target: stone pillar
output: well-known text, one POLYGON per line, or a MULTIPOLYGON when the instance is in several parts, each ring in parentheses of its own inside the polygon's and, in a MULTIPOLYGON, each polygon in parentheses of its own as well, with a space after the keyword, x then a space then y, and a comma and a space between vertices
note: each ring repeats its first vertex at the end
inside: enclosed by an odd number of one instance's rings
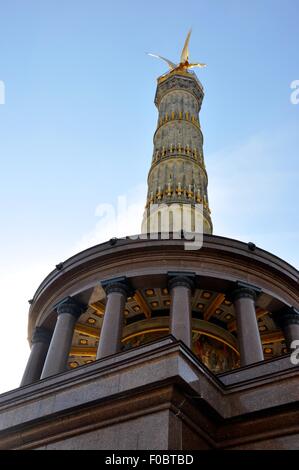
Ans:
POLYGON ((39 380, 41 375, 45 360, 48 350, 52 334, 52 332, 43 327, 36 327, 33 333, 31 341, 31 350, 30 354, 23 376, 20 386, 28 385, 35 382, 39 380))
POLYGON ((285 337, 286 345, 289 351, 292 351, 291 345, 292 341, 296 340, 299 341, 299 311, 293 307, 285 307, 276 314, 277 322, 282 329, 285 337))
POLYGON ((238 339, 240 355, 241 366, 245 366, 253 363, 262 361, 264 360, 263 351, 256 315, 255 306, 256 295, 259 290, 252 286, 248 286, 242 283, 238 283, 238 287, 233 291, 232 296, 236 317, 238 339))
POLYGON ((105 290, 107 297, 106 306, 100 336, 99 344, 96 359, 99 359, 116 353, 120 351, 124 317, 124 311, 126 300, 130 292, 129 286, 125 278, 118 278, 102 283, 102 286, 105 290))
POLYGON ((75 300, 70 297, 68 297, 57 306, 57 320, 47 356, 45 362, 41 377, 41 379, 66 371, 67 362, 72 341, 74 329, 77 320, 83 310, 82 306, 78 304, 75 300))
POLYGON ((169 273, 170 278, 169 283, 169 288, 171 296, 170 321, 170 333, 177 339, 183 341, 191 350, 192 344, 192 323, 191 300, 191 292, 194 286, 193 280, 194 276, 193 274, 177 273, 169 273))

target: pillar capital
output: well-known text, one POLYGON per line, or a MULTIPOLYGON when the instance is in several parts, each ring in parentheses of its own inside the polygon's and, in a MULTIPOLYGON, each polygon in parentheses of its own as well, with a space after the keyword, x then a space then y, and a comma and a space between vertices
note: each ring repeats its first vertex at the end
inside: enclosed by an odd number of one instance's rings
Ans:
POLYGON ((274 314, 275 319, 279 326, 283 327, 296 324, 299 325, 299 310, 293 307, 287 306, 286 306, 274 314))
POLYGON ((195 283, 195 275, 194 273, 182 272, 168 272, 168 286, 170 291, 174 288, 180 286, 188 288, 193 291, 195 283))
POLYGON ((51 340, 52 334, 52 332, 44 327, 36 327, 33 332, 33 334, 31 340, 31 344, 38 343, 42 343, 49 344, 51 340))
POLYGON ((255 301, 258 295, 261 291, 261 289, 249 284, 242 282, 238 281, 236 284, 235 288, 229 293, 227 297, 228 297, 234 302, 239 299, 242 298, 249 298, 255 301))
POLYGON ((68 297, 63 300, 57 305, 56 306, 57 315, 65 314, 69 314, 73 316, 77 319, 80 316, 84 309, 84 306, 78 303, 75 299, 71 297, 68 297))
POLYGON ((126 277, 117 277, 119 278, 115 278, 105 281, 104 280, 101 284, 106 293, 106 295, 116 292, 116 293, 120 293, 126 297, 127 297, 132 294, 133 290, 128 281, 126 277))

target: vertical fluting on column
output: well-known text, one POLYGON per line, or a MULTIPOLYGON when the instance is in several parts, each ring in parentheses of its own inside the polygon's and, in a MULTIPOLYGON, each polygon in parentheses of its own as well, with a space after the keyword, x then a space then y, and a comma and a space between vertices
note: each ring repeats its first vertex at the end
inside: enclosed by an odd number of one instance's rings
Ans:
POLYGON ((264 360, 263 351, 256 315, 255 302, 257 294, 260 290, 252 286, 250 286, 244 283, 237 283, 237 288, 232 293, 232 298, 234 305, 237 327, 237 334, 239 347, 241 367, 264 360))
POLYGON ((42 379, 56 374, 65 371, 67 367, 67 362, 72 341, 75 325, 84 308, 72 298, 68 297, 57 306, 57 320, 47 356, 45 362, 41 377, 42 379))
POLYGON ((105 290, 107 297, 106 305, 103 322, 101 330, 98 349, 96 358, 99 359, 119 352, 121 348, 121 341, 124 319, 124 311, 126 300, 131 291, 131 290, 126 278, 116 278, 102 283, 102 286, 105 290))
POLYGON ((23 376, 20 386, 23 386, 31 384, 39 380, 41 375, 45 360, 48 350, 52 335, 52 332, 47 329, 43 327, 36 327, 33 333, 31 341, 31 350, 30 354, 23 376))
POLYGON ((282 328, 288 350, 292 351, 291 345, 293 341, 299 341, 299 311, 293 307, 286 306, 275 314, 275 318, 278 325, 282 328))
POLYGON ((170 279, 168 284, 171 296, 170 317, 170 333, 177 339, 183 341, 191 350, 192 344, 192 322, 191 299, 191 293, 194 286, 194 275, 186 273, 168 273, 170 279))

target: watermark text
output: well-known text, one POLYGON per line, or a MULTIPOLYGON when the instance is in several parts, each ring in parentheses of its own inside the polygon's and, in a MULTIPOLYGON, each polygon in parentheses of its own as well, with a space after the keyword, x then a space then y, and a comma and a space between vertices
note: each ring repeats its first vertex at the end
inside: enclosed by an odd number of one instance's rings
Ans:
POLYGON ((291 343, 290 348, 293 350, 290 356, 290 360, 293 365, 298 365, 299 363, 299 340, 293 340, 291 343))
POLYGON ((299 104, 299 80, 293 80, 290 85, 290 88, 294 90, 291 94, 290 97, 290 99, 291 103, 295 105, 299 104))

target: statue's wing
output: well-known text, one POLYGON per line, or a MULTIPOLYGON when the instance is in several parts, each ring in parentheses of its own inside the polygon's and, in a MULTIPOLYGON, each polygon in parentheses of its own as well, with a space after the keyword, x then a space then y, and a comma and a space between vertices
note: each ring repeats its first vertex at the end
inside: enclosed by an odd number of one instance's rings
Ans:
POLYGON ((182 63, 186 63, 184 62, 188 61, 189 55, 189 47, 188 47, 191 34, 192 31, 191 28, 187 35, 184 46, 182 51, 181 56, 180 62, 182 63))
POLYGON ((207 66, 207 64, 201 63, 191 63, 193 64, 188 64, 188 68, 200 67, 202 68, 207 66))
POLYGON ((168 65, 170 69, 171 70, 175 69, 177 65, 172 62, 169 60, 159 55, 154 54, 150 53, 147 53, 148 55, 153 57, 158 58, 166 62, 168 65))

